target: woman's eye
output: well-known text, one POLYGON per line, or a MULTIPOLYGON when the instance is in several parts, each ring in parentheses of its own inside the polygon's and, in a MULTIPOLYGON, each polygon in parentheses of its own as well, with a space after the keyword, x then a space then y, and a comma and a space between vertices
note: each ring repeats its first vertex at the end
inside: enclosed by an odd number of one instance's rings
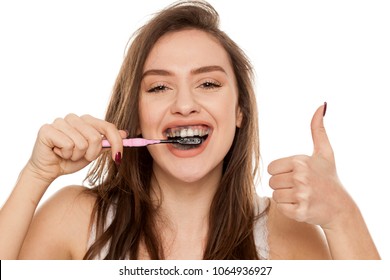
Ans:
POLYGON ((168 86, 162 85, 158 85, 154 87, 153 87, 146 91, 149 93, 157 93, 165 91, 170 88, 166 87, 168 86))
POLYGON ((216 82, 207 81, 203 83, 198 87, 202 88, 207 89, 213 89, 218 88, 222 86, 221 84, 216 82))

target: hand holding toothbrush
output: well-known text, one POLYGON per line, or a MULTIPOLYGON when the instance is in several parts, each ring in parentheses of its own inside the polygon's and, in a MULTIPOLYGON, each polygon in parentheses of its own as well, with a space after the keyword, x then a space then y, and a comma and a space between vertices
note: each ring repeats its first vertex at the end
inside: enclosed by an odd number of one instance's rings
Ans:
POLYGON ((123 147, 140 147, 154 144, 175 143, 185 145, 196 145, 201 143, 202 139, 198 137, 169 139, 154 140, 139 138, 124 139, 127 137, 127 132, 123 130, 119 130, 111 123, 86 115, 79 117, 73 114, 69 114, 64 119, 58 118, 52 124, 41 126, 32 155, 26 167, 30 169, 39 177, 45 181, 50 182, 62 175, 73 173, 83 168, 98 157, 107 148, 111 148, 112 158, 119 165, 123 154, 123 147), (102 138, 103 134, 106 139, 102 138))
POLYGON ((104 151, 102 145, 102 134, 112 145, 111 151, 113 160, 120 161, 123 150, 122 139, 127 137, 127 132, 118 129, 111 123, 86 115, 80 117, 73 114, 69 114, 64 118, 58 118, 51 124, 46 124, 40 128, 31 157, 26 165, 26 169, 31 170, 34 175, 39 179, 50 183, 59 176, 72 173, 82 169, 95 159, 104 151))

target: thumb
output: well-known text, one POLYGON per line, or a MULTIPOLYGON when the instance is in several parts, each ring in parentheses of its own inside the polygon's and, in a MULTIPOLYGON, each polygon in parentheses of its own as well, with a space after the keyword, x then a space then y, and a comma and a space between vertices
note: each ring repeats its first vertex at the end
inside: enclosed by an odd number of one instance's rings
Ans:
POLYGON ((325 115, 327 107, 327 103, 325 101, 324 105, 320 106, 316 111, 313 116, 311 123, 311 130, 314 147, 313 155, 321 155, 328 159, 334 160, 333 154, 333 150, 330 143, 324 126, 323 119, 325 115))

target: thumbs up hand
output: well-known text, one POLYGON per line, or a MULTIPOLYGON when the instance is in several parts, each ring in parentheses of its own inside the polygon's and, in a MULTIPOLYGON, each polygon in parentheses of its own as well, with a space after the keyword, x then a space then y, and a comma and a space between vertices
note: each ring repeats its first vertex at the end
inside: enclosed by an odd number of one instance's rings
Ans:
POLYGON ((348 213, 348 209, 355 208, 355 203, 343 187, 339 179, 337 174, 333 150, 328 139, 323 120, 326 110, 326 103, 318 108, 313 117, 311 123, 311 128, 314 147, 312 156, 298 155, 280 159, 271 162, 267 169, 271 176, 269 183, 270 187, 274 190, 273 197, 278 209, 286 216, 295 220, 312 224, 320 225, 323 229, 330 228, 340 225, 345 217, 344 213, 348 213))

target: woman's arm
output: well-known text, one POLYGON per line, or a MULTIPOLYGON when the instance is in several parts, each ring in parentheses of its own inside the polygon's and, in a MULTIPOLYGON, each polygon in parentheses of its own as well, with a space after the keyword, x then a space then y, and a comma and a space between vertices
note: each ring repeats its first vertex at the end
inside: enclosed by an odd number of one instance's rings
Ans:
POLYGON ((46 182, 35 177, 34 173, 27 165, 20 174, 15 187, 8 199, 0 211, 0 259, 17 259, 23 242, 38 204, 50 183, 46 182))
POLYGON ((270 252, 269 256, 271 260, 326 260, 331 259, 328 244, 321 228, 304 222, 298 222, 295 220, 289 218, 278 210, 276 202, 271 199, 271 202, 268 215, 267 226, 269 235, 268 238, 270 252))
POLYGON ((52 182, 59 176, 76 172, 86 166, 103 152, 101 141, 103 134, 111 144, 112 157, 115 161, 117 155, 123 153, 122 139, 127 136, 125 131, 120 131, 112 124, 87 115, 80 117, 70 114, 63 119, 58 118, 51 124, 44 125, 40 130, 31 156, 27 164, 20 174, 14 189, 0 211, 0 259, 17 259, 37 207, 43 195, 52 182))
POLYGON ((372 239, 368 229, 360 211, 356 205, 352 205, 351 209, 345 209, 343 213, 341 213, 332 226, 323 227, 329 246, 331 254, 333 259, 356 259, 360 260, 365 259, 380 259, 379 253, 372 239))

